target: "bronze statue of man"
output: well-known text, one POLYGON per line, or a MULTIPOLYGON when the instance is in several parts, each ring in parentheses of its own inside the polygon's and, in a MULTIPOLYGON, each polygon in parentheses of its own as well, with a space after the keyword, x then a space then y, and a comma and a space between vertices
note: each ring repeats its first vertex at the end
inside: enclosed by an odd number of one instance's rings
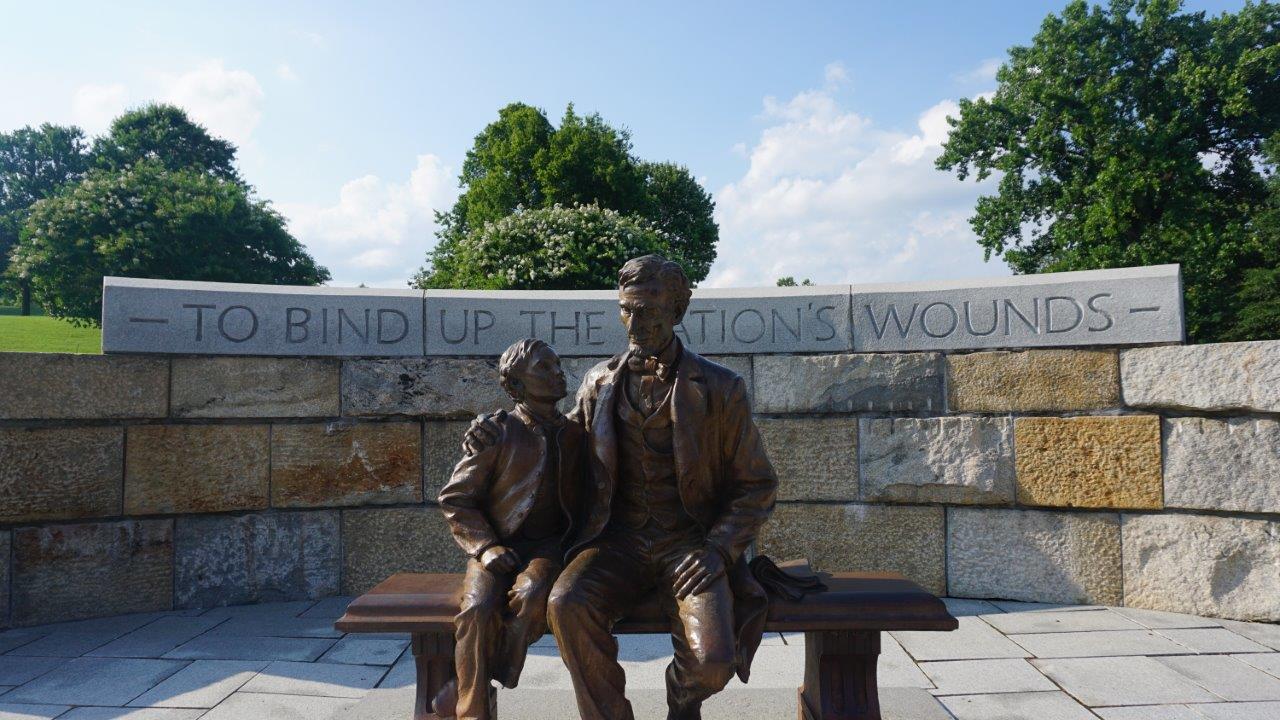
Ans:
MULTIPOLYGON (((630 348, 593 368, 584 378, 570 419, 587 431, 585 506, 567 556, 567 564, 549 596, 548 620, 572 679, 582 720, 633 720, 611 627, 639 600, 655 590, 669 620, 674 657, 666 672, 669 720, 698 720, 704 700, 722 689, 736 672, 745 682, 763 627, 768 599, 747 568, 743 555, 774 508, 777 480, 751 416, 746 386, 741 376, 686 349, 674 332, 690 303, 690 285, 680 266, 653 254, 628 261, 619 273, 620 311, 630 348)), ((474 425, 468 436, 469 448, 491 443, 492 418, 474 425)))

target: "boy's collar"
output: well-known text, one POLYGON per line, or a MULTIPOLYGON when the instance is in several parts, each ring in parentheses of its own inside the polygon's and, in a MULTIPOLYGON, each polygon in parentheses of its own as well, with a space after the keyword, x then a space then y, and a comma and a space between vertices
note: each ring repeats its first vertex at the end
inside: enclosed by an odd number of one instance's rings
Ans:
POLYGON ((525 403, 521 402, 516 405, 514 412, 526 425, 534 428, 547 426, 554 427, 561 427, 566 421, 565 416, 557 409, 553 409, 553 415, 547 419, 536 415, 525 403))

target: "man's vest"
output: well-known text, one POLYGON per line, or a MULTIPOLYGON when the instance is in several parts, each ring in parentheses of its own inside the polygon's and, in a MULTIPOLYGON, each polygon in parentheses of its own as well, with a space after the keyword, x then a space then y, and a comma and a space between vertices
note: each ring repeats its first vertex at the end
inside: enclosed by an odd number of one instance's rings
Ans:
POLYGON ((687 525, 693 521, 684 509, 680 495, 673 446, 673 431, 671 419, 671 394, 669 390, 660 405, 647 417, 632 403, 626 392, 620 392, 616 405, 619 451, 619 480, 614 517, 624 525, 634 529, 642 528, 651 517, 659 526, 669 530, 687 525))

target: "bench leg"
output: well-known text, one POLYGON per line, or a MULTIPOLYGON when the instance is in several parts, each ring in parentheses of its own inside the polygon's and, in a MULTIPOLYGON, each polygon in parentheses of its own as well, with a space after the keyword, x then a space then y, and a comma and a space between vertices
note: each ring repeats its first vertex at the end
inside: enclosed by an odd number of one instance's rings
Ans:
POLYGON ((799 690, 798 720, 881 720, 877 683, 876 670, 880 646, 879 631, 806 631, 806 654, 804 686, 799 690))
POLYGON ((413 720, 439 720, 439 716, 432 710, 432 702, 439 691, 455 675, 454 656, 455 643, 452 633, 414 633, 412 637, 412 651, 414 655, 416 667, 416 698, 413 720))

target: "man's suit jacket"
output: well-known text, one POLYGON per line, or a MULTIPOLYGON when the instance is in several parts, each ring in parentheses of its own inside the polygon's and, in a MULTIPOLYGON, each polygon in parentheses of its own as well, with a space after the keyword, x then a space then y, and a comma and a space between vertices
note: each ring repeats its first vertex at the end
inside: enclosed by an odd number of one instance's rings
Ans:
MULTIPOLYGON (((744 681, 764 626, 767 597, 746 567, 743 554, 774 509, 778 480, 765 452, 758 429, 753 422, 745 383, 739 375, 686 349, 682 349, 672 391, 673 446, 681 499, 687 513, 705 529, 707 540, 719 548, 728 560, 727 569, 735 597, 735 618, 739 640, 739 674, 744 681)), ((587 431, 587 479, 582 523, 571 544, 570 555, 600 535, 609 522, 618 478, 618 435, 615 405, 626 390, 626 352, 594 366, 583 379, 571 418, 587 431)))
MULTIPOLYGON (((467 554, 478 558, 489 546, 508 543, 521 537, 522 527, 532 508, 539 485, 548 469, 547 441, 542 432, 554 432, 554 429, 538 429, 536 424, 519 409, 494 416, 502 431, 496 443, 486 446, 478 453, 464 457, 455 467, 450 480, 442 490, 438 500, 455 539, 467 554)), ((579 513, 579 492, 583 476, 581 463, 583 432, 579 424, 567 420, 559 429, 559 503, 565 515, 566 538, 576 532, 572 522, 579 513)))

